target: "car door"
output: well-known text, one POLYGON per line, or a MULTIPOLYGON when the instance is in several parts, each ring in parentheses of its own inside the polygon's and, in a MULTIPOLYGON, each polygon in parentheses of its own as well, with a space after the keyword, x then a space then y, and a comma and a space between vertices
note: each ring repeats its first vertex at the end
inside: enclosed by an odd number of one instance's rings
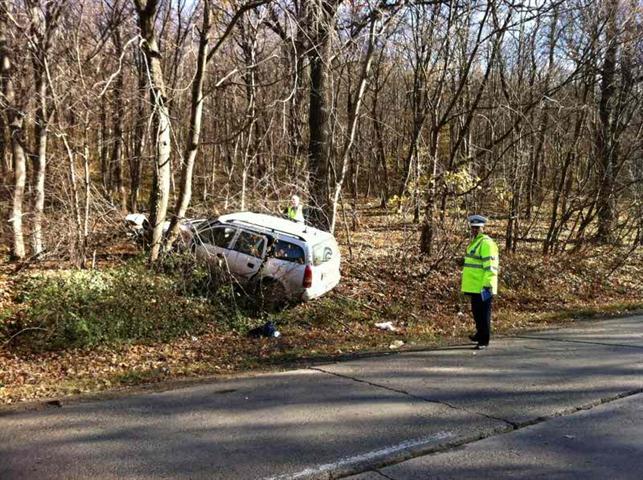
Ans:
POLYGON ((266 249, 267 239, 264 235, 244 230, 240 230, 234 242, 231 247, 232 249, 228 258, 229 271, 241 281, 247 280, 253 277, 258 271, 262 264, 266 249))
POLYGON ((285 288, 289 296, 301 292, 304 286, 302 286, 306 260, 305 251, 301 246, 285 239, 276 239, 272 247, 272 254, 268 254, 268 258, 266 262, 265 273, 271 277, 280 281, 285 288))
POLYGON ((238 231, 236 228, 223 225, 217 225, 215 226, 209 226, 203 229, 198 230, 195 236, 194 242, 195 248, 194 252, 197 260, 213 266, 226 266, 230 261, 231 252, 230 247, 238 231))

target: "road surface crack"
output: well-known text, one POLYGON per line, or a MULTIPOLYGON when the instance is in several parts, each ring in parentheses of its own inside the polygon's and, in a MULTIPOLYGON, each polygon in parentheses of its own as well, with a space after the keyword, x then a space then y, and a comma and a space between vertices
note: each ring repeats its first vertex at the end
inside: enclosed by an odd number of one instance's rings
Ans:
POLYGON ((388 480, 395 480, 394 478, 387 475, 383 473, 379 470, 375 470, 375 474, 376 473, 384 478, 388 480))
POLYGON ((416 400, 428 403, 432 403, 442 405, 455 410, 465 412, 470 414, 484 417, 488 419, 505 423, 515 429, 519 428, 519 425, 514 422, 498 417, 493 416, 482 412, 473 411, 462 407, 459 407, 444 400, 429 398, 422 396, 416 395, 404 390, 391 387, 366 380, 351 376, 325 370, 320 367, 310 367, 310 369, 341 378, 365 384, 377 388, 404 395, 416 400))

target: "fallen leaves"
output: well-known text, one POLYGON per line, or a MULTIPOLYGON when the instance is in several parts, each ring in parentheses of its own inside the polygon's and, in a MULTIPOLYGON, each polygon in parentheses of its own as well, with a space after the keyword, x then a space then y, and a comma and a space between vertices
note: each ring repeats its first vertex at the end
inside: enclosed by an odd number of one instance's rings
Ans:
MULTIPOLYGON (((133 344, 32 354, 0 348, 0 402, 8 403, 78 394, 188 377, 229 374, 242 371, 272 368, 357 352, 395 350, 407 345, 433 345, 459 341, 474 328, 467 299, 460 296, 458 291, 460 268, 456 262, 444 261, 438 270, 425 272, 430 261, 416 254, 409 224, 385 224, 382 218, 372 217, 379 229, 364 228, 353 234, 354 260, 343 264, 343 279, 337 291, 315 302, 298 306, 279 318, 280 338, 250 339, 220 324, 213 324, 200 336, 190 332, 168 343, 133 344), (398 331, 375 328, 373 324, 388 324, 398 331)), ((568 318, 581 311, 623 311, 643 306, 639 279, 643 273, 643 254, 639 252, 598 290, 592 289, 596 279, 600 279, 606 265, 591 259, 575 258, 545 259, 526 249, 515 255, 501 255, 501 288, 494 312, 494 332, 501 332, 542 326, 568 318)), ((0 268, 0 312, 12 309, 10 291, 15 287, 9 275, 0 268)))

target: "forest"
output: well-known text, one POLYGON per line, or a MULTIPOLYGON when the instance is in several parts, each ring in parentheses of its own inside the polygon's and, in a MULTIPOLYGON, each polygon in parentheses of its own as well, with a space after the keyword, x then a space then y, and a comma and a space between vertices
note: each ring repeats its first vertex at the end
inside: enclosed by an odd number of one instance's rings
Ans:
POLYGON ((592 310, 615 311, 643 308, 640 282, 643 260, 643 10, 636 0, 0 0, 0 209, 1 213, 0 344, 6 371, 0 371, 0 396, 3 400, 37 396, 42 377, 33 370, 43 360, 68 364, 103 347, 119 358, 118 383, 239 369, 305 356, 387 348, 392 337, 424 344, 462 336, 468 325, 457 291, 459 264, 468 237, 466 215, 483 213, 501 250, 501 294, 498 330, 516 328, 592 310), (328 298, 281 313, 285 336, 281 345, 246 343, 243 332, 265 318, 240 312, 227 292, 195 306, 194 291, 206 288, 174 246, 183 220, 245 210, 281 215, 293 193, 303 198, 310 224, 336 234, 342 249, 342 285, 328 298), (226 344, 216 358, 183 346, 172 374, 158 366, 158 350, 195 339, 226 344), (147 249, 128 242, 122 223, 126 214, 146 213, 152 227, 147 249), (372 333, 374 320, 391 320, 401 325, 398 334, 372 333), (143 350, 152 359, 146 367, 130 367, 143 350), (157 323, 148 325, 150 307, 157 323))

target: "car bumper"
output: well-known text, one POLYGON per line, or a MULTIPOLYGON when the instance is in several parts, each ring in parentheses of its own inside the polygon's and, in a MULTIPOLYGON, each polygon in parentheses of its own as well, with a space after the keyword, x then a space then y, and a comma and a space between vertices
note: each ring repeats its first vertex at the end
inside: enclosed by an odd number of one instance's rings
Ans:
POLYGON ((322 296, 327 293, 333 289, 339 284, 339 280, 337 280, 320 288, 313 288, 305 289, 301 296, 301 300, 305 302, 318 298, 322 296))

